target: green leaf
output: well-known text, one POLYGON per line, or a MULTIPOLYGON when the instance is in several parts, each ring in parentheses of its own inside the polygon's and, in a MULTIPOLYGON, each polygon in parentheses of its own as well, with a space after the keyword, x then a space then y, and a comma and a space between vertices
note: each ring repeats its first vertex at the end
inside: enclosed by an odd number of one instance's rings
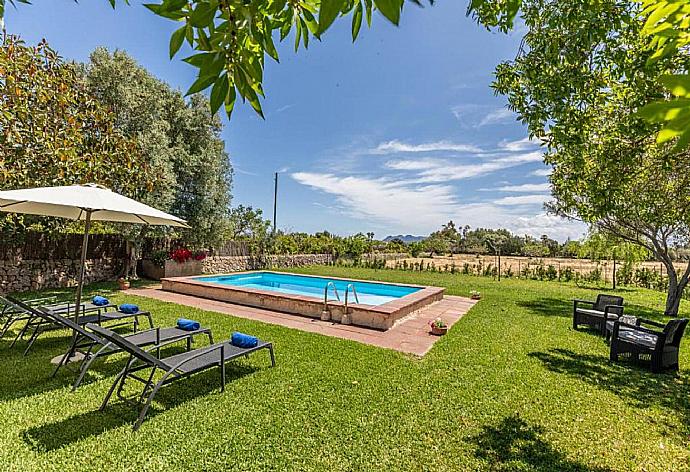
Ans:
POLYGON ((217 76, 202 76, 196 80, 185 94, 187 96, 197 93, 207 88, 217 80, 217 76))
POLYGON ((280 62, 278 53, 273 41, 272 35, 271 31, 267 31, 264 37, 264 47, 267 54, 277 62, 280 62))
POLYGON ((185 36, 187 29, 186 25, 177 30, 171 35, 169 47, 169 53, 171 60, 179 50, 184 42, 185 36))
POLYGON ((301 22, 299 19, 296 23, 295 42, 294 46, 295 48, 295 52, 297 52, 298 51, 301 38, 302 34, 301 27, 301 22))
POLYGON ((665 101, 659 101, 650 103, 641 108, 637 113, 641 117, 648 121, 658 123, 668 121, 675 119, 685 110, 690 110, 690 99, 675 99, 677 100, 665 101))
POLYGON ((353 43, 357 39, 359 32, 361 28, 363 15, 363 8, 361 3, 358 3, 354 11, 352 22, 352 37, 353 43))
POLYGON ((403 0, 374 0, 374 3, 378 10, 390 21, 397 26, 399 23, 403 0))
POLYGON ((373 1, 374 0, 364 0, 366 17, 368 27, 371 27, 372 21, 373 1))
POLYGON ((210 3, 199 3, 196 9, 195 8, 189 18, 190 23, 197 28, 205 28, 209 26, 213 21, 217 12, 217 8, 216 8, 210 3))
POLYGON ((676 75, 663 75, 659 80, 674 96, 685 98, 690 98, 690 75, 686 74, 680 74, 676 75))
POLYGON ((225 107, 226 115, 230 118, 234 109, 234 105, 236 100, 236 91, 233 84, 233 86, 229 89, 226 99, 225 103, 225 107))
POLYGON ((225 103, 227 94, 229 89, 229 83, 228 79, 227 74, 222 74, 216 81, 213 86, 210 97, 210 101, 211 111, 214 115, 219 109, 221 105, 225 103))
POLYGON ((319 11, 318 32, 318 36, 324 33, 331 25, 339 14, 344 4, 344 0, 322 0, 319 11))
POLYGON ((216 53, 204 52, 187 57, 183 61, 198 68, 202 68, 207 64, 209 64, 216 58, 216 53))

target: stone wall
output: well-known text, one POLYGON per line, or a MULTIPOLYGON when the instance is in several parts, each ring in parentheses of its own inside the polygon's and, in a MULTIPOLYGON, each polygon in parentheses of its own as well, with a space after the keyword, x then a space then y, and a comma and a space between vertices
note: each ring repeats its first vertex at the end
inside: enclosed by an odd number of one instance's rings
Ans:
POLYGON ((311 265, 323 265, 330 264, 332 260, 331 254, 299 254, 297 255, 278 255, 258 257, 246 256, 215 256, 207 257, 203 262, 203 273, 208 274, 218 274, 250 270, 255 270, 268 269, 276 267, 299 267, 311 265))
MULTIPOLYGON (((30 290, 76 286, 79 266, 79 260, 75 259, 40 260, 27 260, 15 259, 13 260, 0 260, 0 293, 20 292, 30 290)), ((116 280, 122 261, 118 259, 108 258, 86 259, 85 283, 116 280)))

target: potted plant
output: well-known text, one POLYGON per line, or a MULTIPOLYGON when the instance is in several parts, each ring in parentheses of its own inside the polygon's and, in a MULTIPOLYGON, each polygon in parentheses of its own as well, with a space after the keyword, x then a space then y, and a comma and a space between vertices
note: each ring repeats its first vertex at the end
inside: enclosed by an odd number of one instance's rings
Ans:
POLYGON ((442 318, 437 318, 430 322, 431 331, 432 335, 441 336, 446 334, 448 330, 448 326, 442 318))
POLYGON ((481 292, 474 290, 470 291, 471 299, 476 300, 480 300, 481 298, 481 292))
POLYGON ((130 282, 127 278, 121 277, 119 278, 118 278, 117 282, 120 290, 126 290, 130 288, 130 282))

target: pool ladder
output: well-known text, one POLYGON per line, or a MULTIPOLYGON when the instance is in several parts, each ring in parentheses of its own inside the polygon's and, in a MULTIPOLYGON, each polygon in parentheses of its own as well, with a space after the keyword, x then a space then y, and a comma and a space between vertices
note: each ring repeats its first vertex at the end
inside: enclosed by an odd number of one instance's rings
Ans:
POLYGON ((347 285, 345 293, 345 302, 344 313, 341 319, 341 324, 347 325, 351 325, 351 319, 348 310, 348 295, 351 290, 354 295, 356 303, 359 304, 359 300, 355 285, 351 283, 347 285))
POLYGON ((330 311, 328 308, 328 293, 329 287, 332 287, 338 301, 340 301, 340 297, 337 288, 333 282, 329 282, 325 285, 324 292, 324 305, 323 310, 321 316, 321 321, 330 321, 331 317, 330 311))

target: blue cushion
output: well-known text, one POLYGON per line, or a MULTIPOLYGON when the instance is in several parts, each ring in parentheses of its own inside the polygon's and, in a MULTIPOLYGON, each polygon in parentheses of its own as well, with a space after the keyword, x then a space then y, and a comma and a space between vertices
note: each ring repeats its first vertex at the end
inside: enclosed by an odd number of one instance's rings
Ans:
POLYGON ((252 348, 258 346, 258 338, 253 336, 238 332, 233 332, 231 338, 231 344, 238 347, 245 348, 252 348))
POLYGON ((100 306, 104 306, 109 305, 109 300, 106 298, 102 296, 94 296, 92 300, 93 305, 100 306))
POLYGON ((134 314, 139 312, 140 310, 138 306, 139 305, 131 304, 121 304, 123 305, 119 305, 119 310, 121 313, 130 314, 134 314))
POLYGON ((190 331, 194 331, 200 329, 200 323, 197 321, 181 318, 177 320, 177 327, 183 330, 190 331))

